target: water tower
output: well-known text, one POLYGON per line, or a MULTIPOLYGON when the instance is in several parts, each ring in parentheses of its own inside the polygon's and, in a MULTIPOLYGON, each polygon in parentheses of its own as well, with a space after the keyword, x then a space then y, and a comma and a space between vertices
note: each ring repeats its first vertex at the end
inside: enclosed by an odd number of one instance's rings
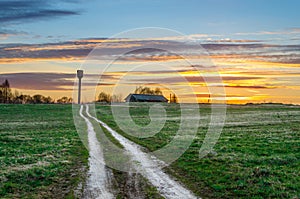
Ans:
POLYGON ((78 84, 78 104, 82 103, 81 102, 81 80, 83 76, 83 70, 77 70, 77 77, 79 81, 78 84))

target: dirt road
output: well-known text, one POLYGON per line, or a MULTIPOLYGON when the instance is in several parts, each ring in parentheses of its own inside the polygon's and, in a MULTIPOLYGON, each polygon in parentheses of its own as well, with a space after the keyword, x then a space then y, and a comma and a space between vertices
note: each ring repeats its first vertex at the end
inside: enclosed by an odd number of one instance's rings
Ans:
POLYGON ((158 165, 163 163, 154 157, 149 155, 141 150, 141 146, 136 144, 122 136, 112 129, 107 125, 89 113, 89 107, 90 106, 86 105, 86 112, 87 116, 93 119, 99 123, 108 131, 110 132, 112 136, 120 142, 124 147, 126 151, 130 154, 136 170, 140 173, 154 186, 155 186, 161 195, 166 198, 179 199, 186 198, 184 199, 193 198, 198 198, 194 194, 179 183, 159 168, 161 167, 158 165))

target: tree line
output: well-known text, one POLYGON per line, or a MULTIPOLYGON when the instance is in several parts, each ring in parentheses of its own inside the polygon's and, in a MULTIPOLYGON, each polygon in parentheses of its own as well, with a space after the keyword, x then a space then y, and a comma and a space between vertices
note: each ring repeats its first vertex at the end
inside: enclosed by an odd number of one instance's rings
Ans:
POLYGON ((68 97, 63 97, 57 100, 56 101, 49 96, 45 96, 38 94, 32 96, 30 95, 25 95, 21 93, 19 93, 16 89, 13 93, 8 80, 6 80, 1 84, 0 85, 0 103, 13 104, 49 104, 58 103, 63 104, 72 103, 73 101, 73 99, 68 97))
MULTIPOLYGON (((56 103, 61 104, 65 104, 72 103, 73 99, 65 96, 61 98, 56 100, 52 98, 49 96, 44 96, 40 94, 32 95, 34 96, 23 94, 21 93, 16 90, 13 92, 11 88, 8 80, 6 80, 1 84, 0 85, 0 103, 13 104, 52 104, 56 103)), ((107 93, 103 92, 101 92, 98 96, 97 100, 95 101, 100 102, 110 103, 113 102, 123 102, 123 97, 121 94, 117 94, 111 95, 107 93)), ((160 88, 150 89, 152 88, 139 86, 135 89, 134 94, 139 94, 162 95, 162 92, 160 88)), ((174 94, 170 99, 170 103, 175 103, 177 102, 177 98, 174 94)))

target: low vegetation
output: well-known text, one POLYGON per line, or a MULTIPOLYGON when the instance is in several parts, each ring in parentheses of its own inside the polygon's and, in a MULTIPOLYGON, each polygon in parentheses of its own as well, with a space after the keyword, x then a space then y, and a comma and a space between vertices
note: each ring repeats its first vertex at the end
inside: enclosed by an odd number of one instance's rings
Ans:
MULTIPOLYGON (((229 106, 227 112, 227 120, 220 138, 213 151, 205 158, 199 159, 199 150, 207 130, 210 116, 210 108, 206 105, 201 105, 200 111, 201 115, 201 123, 196 138, 189 148, 180 158, 164 170, 175 176, 184 184, 198 195, 204 198, 300 198, 300 178, 298 174, 300 165, 299 161, 300 131, 299 123, 300 117, 300 108, 296 106, 278 105, 267 105, 229 106)), ((168 119, 164 127, 161 132, 150 138, 137 138, 129 135, 119 129, 115 122, 111 113, 110 106, 98 105, 97 110, 98 117, 110 126, 128 138, 152 151, 159 149, 168 143, 173 137, 178 129, 180 122, 180 110, 177 104, 164 104, 167 111, 168 119)), ((149 104, 133 104, 130 109, 131 116, 135 122, 141 125, 146 125, 150 123, 149 112, 149 104)))
MULTIPOLYGON (((73 197, 79 183, 84 181, 87 164, 88 153, 82 144, 75 129, 73 121, 71 105, 0 105, 0 119, 1 123, 0 128, 0 198, 60 198, 73 197)), ((79 194, 82 191, 78 190, 79 194)))
MULTIPOLYGON (((276 105, 250 105, 244 106, 232 105, 227 108, 227 119, 221 136, 213 151, 206 158, 199 159, 198 153, 207 130, 210 119, 210 105, 200 105, 201 121, 196 138, 185 153, 168 167, 164 170, 174 176, 200 197, 205 198, 299 198, 300 186, 299 167, 300 125, 300 106, 276 105)), ((50 104, 46 105, 19 105, 1 104, 0 109, 0 198, 72 198, 81 191, 79 184, 83 185, 87 169, 88 152, 83 146, 74 126, 71 105, 50 104)), ((154 151, 164 146, 171 141, 179 128, 181 111, 178 104, 161 104, 165 107, 167 114, 167 121, 161 131, 152 137, 146 138, 139 138, 131 136, 120 130, 116 124, 112 115, 110 105, 100 104, 97 107, 97 116, 111 127, 133 141, 145 147, 150 151, 154 151)), ((130 108, 131 116, 136 123, 142 126, 149 124, 150 120, 149 115, 149 103, 135 103, 130 108)), ((127 174, 114 170, 114 174, 120 191, 118 198, 124 197, 127 174), (122 184, 124 189, 122 194, 122 184)), ((146 196, 159 198, 155 189, 141 178, 142 187, 144 187, 146 196)))
MULTIPOLYGON (((71 105, 47 104, 29 104, 25 105, 5 104, 0 104, 0 176, 0 198, 81 198, 87 177, 89 153, 82 143, 77 133, 74 125, 71 105)), ((130 174, 113 169, 116 194, 116 198, 125 198, 134 195, 143 195, 147 198, 161 198, 156 189, 150 185, 148 181, 138 174, 130 174), (131 193, 134 189, 139 190, 139 193, 131 193)), ((78 121, 82 123, 83 128, 86 128, 84 121, 78 121)), ((107 136, 113 139, 107 131, 107 136)))

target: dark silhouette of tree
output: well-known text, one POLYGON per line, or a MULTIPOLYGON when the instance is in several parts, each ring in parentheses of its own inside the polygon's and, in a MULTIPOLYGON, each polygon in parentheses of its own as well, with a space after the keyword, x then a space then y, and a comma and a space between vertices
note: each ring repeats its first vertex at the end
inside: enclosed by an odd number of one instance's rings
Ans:
POLYGON ((98 96, 98 100, 96 101, 101 102, 103 102, 110 103, 112 99, 112 96, 111 95, 104 92, 101 92, 98 96))
POLYGON ((3 87, 4 86, 0 85, 0 103, 3 103, 4 101, 3 91, 3 87))
POLYGON ((23 105, 24 104, 29 103, 33 103, 33 98, 29 95, 20 95, 19 97, 21 100, 23 105))
POLYGON ((10 103, 12 97, 11 88, 10 90, 10 85, 7 79, 2 84, 0 88, 0 102, 3 103, 10 103))
POLYGON ((8 103, 9 101, 9 97, 11 90, 10 89, 10 85, 7 79, 6 79, 4 83, 3 82, 3 86, 4 92, 3 93, 5 101, 5 103, 8 103))
POLYGON ((12 97, 12 101, 11 102, 15 104, 21 104, 22 102, 20 98, 19 97, 20 95, 18 91, 16 89, 12 97))
POLYGON ((54 101, 49 95, 48 97, 44 97, 44 103, 49 104, 54 103, 54 101))
POLYGON ((156 88, 154 92, 154 94, 158 95, 162 95, 162 90, 161 92, 160 88, 156 88))
POLYGON ((103 102, 107 103, 114 102, 122 102, 122 96, 121 94, 117 94, 111 95, 107 93, 103 92, 100 92, 100 94, 98 96, 97 102, 103 102))
POLYGON ((175 94, 171 95, 173 94, 170 94, 170 101, 168 102, 173 103, 178 103, 178 99, 176 95, 175 94))
POLYGON ((42 95, 38 94, 36 96, 35 94, 32 98, 34 104, 39 104, 44 103, 44 97, 42 95))
POLYGON ((15 94, 13 98, 12 103, 17 104, 24 104, 33 103, 33 99, 30 95, 26 95, 20 94, 19 95, 15 94))
POLYGON ((36 95, 35 95, 30 99, 30 95, 28 98, 28 96, 24 96, 27 98, 25 98, 27 102, 30 100, 30 102, 28 103, 40 104, 47 104, 54 103, 54 102, 50 96, 46 97, 42 95, 38 94, 36 95))
POLYGON ((160 88, 158 88, 152 89, 148 87, 144 87, 140 86, 136 88, 134 92, 136 94, 142 94, 157 95, 162 95, 162 90, 161 92, 160 88))
POLYGON ((57 100, 57 103, 62 104, 69 104, 73 102, 73 99, 65 96, 57 100))
MULTIPOLYGON (((20 94, 16 89, 13 94, 12 90, 11 90, 9 81, 7 79, 1 84, 0 85, 0 103, 5 103, 24 104, 47 104, 54 103, 54 101, 49 95, 48 97, 38 94, 37 94, 33 96, 20 94)), ((73 99, 72 98, 64 97, 56 101, 59 103, 72 103, 73 99)))

